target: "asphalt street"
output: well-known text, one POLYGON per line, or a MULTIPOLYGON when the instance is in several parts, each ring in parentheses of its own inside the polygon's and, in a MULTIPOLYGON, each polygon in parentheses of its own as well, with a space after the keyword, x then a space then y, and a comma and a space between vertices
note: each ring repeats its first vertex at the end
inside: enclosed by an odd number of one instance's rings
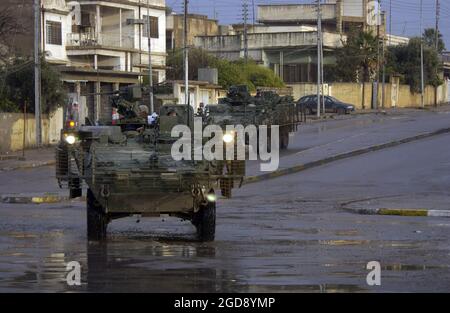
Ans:
MULTIPOLYGON (((411 208, 449 209, 450 197, 450 134, 435 137, 344 160, 295 174, 244 186, 235 192, 232 200, 219 199, 216 242, 204 244, 196 242, 193 225, 172 218, 150 219, 128 218, 111 223, 107 243, 87 243, 85 204, 79 200, 51 205, 0 204, 0 292, 84 292, 88 291, 107 292, 373 292, 448 292, 450 288, 450 219, 437 217, 408 217, 359 215, 343 210, 341 204, 354 201, 363 204, 376 198, 383 205, 404 204, 411 208), (69 287, 66 283, 66 263, 77 260, 82 266, 82 287, 69 287), (382 267, 382 285, 377 287, 368 287, 366 264, 378 260, 382 267)), ((52 166, 36 169, 0 173, 0 193, 31 192, 54 192, 58 190, 52 166)), ((370 124, 379 134, 383 125, 388 124, 391 132, 416 116, 397 119, 383 117, 337 121, 326 126, 329 132, 315 132, 320 125, 310 126, 310 132, 325 145, 341 140, 336 132, 357 133, 370 124)), ((305 148, 295 145, 283 155, 290 160, 305 148)), ((450 116, 442 113, 440 123, 449 125, 450 116)))

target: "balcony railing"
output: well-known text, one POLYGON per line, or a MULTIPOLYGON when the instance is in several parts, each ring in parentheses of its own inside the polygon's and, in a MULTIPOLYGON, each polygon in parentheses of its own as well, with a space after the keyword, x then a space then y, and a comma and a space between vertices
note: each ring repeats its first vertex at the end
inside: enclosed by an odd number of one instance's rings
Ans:
POLYGON ((115 33, 108 34, 106 33, 102 33, 98 34, 94 33, 69 33, 67 36, 67 46, 78 47, 101 47, 99 46, 108 47, 132 49, 134 49, 134 36, 123 36, 122 39, 115 33))

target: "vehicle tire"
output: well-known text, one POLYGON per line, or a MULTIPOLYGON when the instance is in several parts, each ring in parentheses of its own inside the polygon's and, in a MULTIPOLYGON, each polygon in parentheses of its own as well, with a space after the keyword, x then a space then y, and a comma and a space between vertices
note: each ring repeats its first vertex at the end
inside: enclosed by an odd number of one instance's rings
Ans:
POLYGON ((340 115, 345 115, 346 114, 346 110, 342 108, 340 108, 337 110, 337 114, 340 115))
POLYGON ((108 221, 108 217, 104 212, 103 207, 98 202, 95 197, 91 189, 88 189, 87 196, 87 235, 89 241, 101 241, 106 239, 108 221))
POLYGON ((73 199, 78 198, 82 196, 82 193, 81 182, 79 178, 74 178, 76 179, 71 179, 70 183, 69 181, 70 191, 70 199, 73 199))
POLYGON ((66 145, 60 143, 56 149, 56 177, 59 178, 63 178, 67 176, 69 171, 69 165, 68 167, 69 161, 69 157, 68 150, 66 145))
POLYGON ((199 211, 195 213, 192 222, 196 228, 198 237, 201 242, 209 242, 214 241, 215 237, 216 223, 216 202, 210 202, 206 205, 201 207, 199 211))
POLYGON ((304 109, 304 113, 306 116, 314 114, 313 113, 312 111, 311 108, 307 107, 304 109))

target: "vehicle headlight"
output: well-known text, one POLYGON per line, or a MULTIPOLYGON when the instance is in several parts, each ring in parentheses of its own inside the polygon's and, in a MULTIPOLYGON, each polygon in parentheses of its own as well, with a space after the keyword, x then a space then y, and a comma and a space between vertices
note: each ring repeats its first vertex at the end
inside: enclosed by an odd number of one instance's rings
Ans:
POLYGON ((65 141, 70 145, 71 145, 75 144, 76 140, 76 137, 73 135, 68 135, 65 137, 65 141))
POLYGON ((232 143, 233 141, 234 143, 234 133, 230 132, 226 133, 225 133, 223 137, 223 141, 228 144, 232 143))
POLYGON ((208 202, 216 202, 217 198, 215 194, 211 193, 207 195, 206 198, 208 202))

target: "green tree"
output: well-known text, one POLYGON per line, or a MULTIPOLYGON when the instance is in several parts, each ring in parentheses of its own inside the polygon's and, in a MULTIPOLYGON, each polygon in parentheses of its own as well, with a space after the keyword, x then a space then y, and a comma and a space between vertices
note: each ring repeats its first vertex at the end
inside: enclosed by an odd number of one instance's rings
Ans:
MULTIPOLYGON (((424 43, 427 47, 435 49, 436 47, 436 30, 433 28, 426 28, 423 34, 424 43)), ((438 53, 441 53, 446 50, 446 49, 442 34, 441 32, 438 32, 438 53)))
MULTIPOLYGON (((27 111, 34 112, 34 65, 32 61, 26 58, 16 58, 7 66, 3 67, 0 71, 0 111, 4 111, 13 112, 22 111, 24 103, 28 103, 27 111)), ((43 60, 42 63, 42 73, 41 82, 42 94, 42 113, 49 113, 53 111, 58 107, 63 105, 66 101, 66 91, 61 80, 61 75, 56 69, 43 60)))
POLYGON ((378 37, 371 32, 355 31, 350 32, 342 47, 336 51, 336 66, 326 67, 327 80, 331 80, 345 82, 369 82, 375 75, 377 70, 378 56, 378 37))
MULTIPOLYGON (((246 62, 242 60, 231 62, 227 60, 218 58, 209 54, 205 51, 201 49, 190 49, 189 58, 189 80, 198 80, 198 68, 217 68, 219 75, 219 84, 226 89, 233 85, 239 85, 244 84, 248 86, 250 90, 254 90, 258 87, 283 87, 284 85, 281 79, 277 76, 269 69, 259 65, 253 61, 246 62)), ((177 50, 170 54, 167 60, 168 67, 167 76, 169 80, 184 80, 183 54, 181 50, 177 50)))
MULTIPOLYGON (((412 91, 416 92, 420 92, 421 88, 421 38, 412 38, 408 44, 389 48, 387 55, 387 74, 401 74, 402 82, 409 85, 412 91)), ((439 86, 442 82, 437 74, 440 66, 439 58, 435 48, 425 45, 424 50, 424 77, 425 85, 439 86)))

